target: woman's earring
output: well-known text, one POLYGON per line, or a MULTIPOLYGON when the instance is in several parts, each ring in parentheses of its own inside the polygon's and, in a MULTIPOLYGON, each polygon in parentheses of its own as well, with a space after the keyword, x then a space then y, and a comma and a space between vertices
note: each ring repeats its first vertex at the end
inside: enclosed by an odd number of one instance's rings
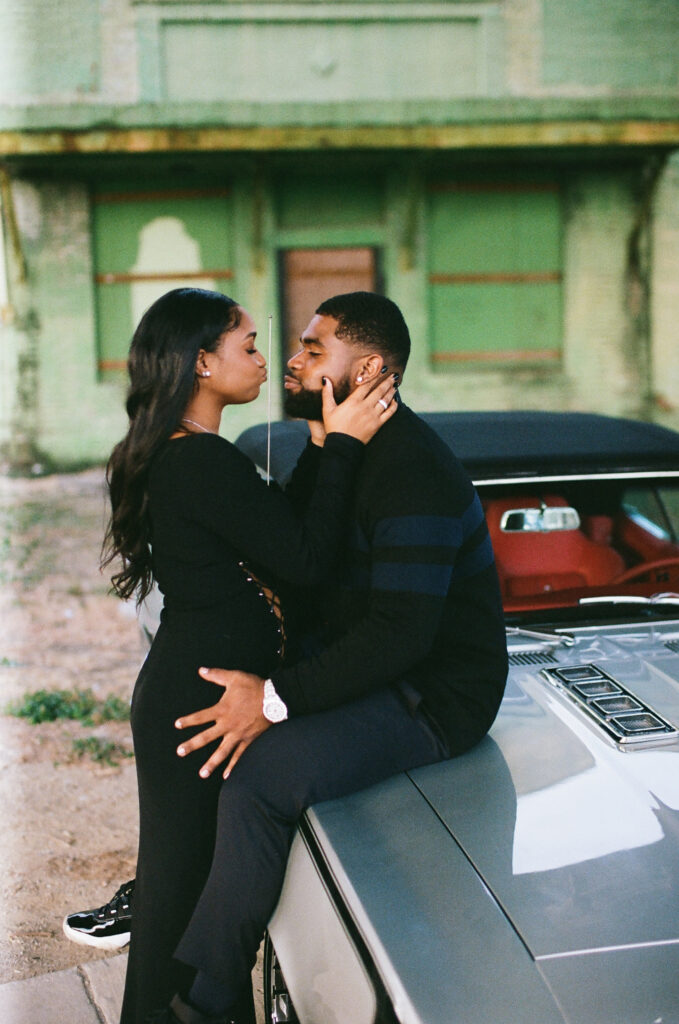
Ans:
POLYGON ((357 383, 362 383, 363 379, 363 378, 360 374, 356 379, 357 383))
POLYGON ((211 375, 211 373, 208 369, 200 374, 201 377, 210 377, 211 375))

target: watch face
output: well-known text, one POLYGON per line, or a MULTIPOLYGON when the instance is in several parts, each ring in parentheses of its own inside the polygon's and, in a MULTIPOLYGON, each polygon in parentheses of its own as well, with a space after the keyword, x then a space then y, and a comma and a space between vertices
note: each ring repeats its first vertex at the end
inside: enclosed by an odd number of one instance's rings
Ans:
POLYGON ((263 707, 263 713, 266 719, 273 723, 279 722, 283 720, 287 717, 287 710, 284 703, 278 699, 269 701, 265 701, 263 707))

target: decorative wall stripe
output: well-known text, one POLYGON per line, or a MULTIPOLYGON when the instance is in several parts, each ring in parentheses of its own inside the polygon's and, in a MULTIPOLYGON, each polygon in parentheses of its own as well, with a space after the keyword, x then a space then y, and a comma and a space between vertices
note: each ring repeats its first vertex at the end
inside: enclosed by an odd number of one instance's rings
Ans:
POLYGON ((558 283, 562 281, 563 274, 558 271, 552 272, 500 272, 478 273, 429 273, 429 281, 433 284, 455 284, 524 283, 529 284, 558 283))
POLYGON ((463 352, 436 352, 432 354, 432 361, 440 363, 463 362, 494 362, 511 361, 522 362, 539 361, 546 362, 559 360, 561 353, 555 349, 548 349, 544 350, 518 350, 473 352, 469 351, 463 352))
POLYGON ((91 201, 95 204, 122 203, 132 203, 142 201, 160 201, 215 197, 227 197, 231 195, 231 189, 221 187, 219 188, 183 189, 153 190, 130 192, 115 192, 94 194, 91 201))
POLYGON ((217 279, 232 279, 235 275, 231 269, 206 269, 198 271, 171 271, 150 272, 138 273, 99 273, 95 275, 96 284, 123 284, 153 281, 171 281, 217 279))

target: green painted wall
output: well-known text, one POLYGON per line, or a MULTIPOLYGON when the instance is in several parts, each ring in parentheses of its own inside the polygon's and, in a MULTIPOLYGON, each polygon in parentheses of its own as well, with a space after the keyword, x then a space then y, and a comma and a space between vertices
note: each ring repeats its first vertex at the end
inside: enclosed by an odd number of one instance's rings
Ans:
POLYGON ((545 85, 581 90, 604 88, 616 90, 655 88, 676 91, 679 82, 677 54, 679 50, 679 4, 672 0, 544 0, 543 27, 543 80, 545 85))
POLYGON ((21 182, 15 185, 15 200, 28 271, 31 318, 34 323, 38 350, 37 405, 39 413, 38 452, 61 464, 89 462, 99 459, 122 429, 124 422, 119 389, 99 383, 96 366, 94 303, 90 238, 90 209, 88 192, 82 185, 21 182))
POLYGON ((101 29, 99 5, 91 0, 70 0, 66 3, 55 3, 51 0, 4 0, 0 7, 0 94, 5 102, 27 102, 46 95, 74 96, 83 99, 100 91, 101 53, 101 29))
POLYGON ((655 420, 679 428, 679 155, 675 155, 669 162, 659 184, 654 203, 650 259, 653 267, 650 318, 650 333, 652 413, 655 420))
MULTIPOLYGON (((349 173, 311 172, 303 165, 236 168, 229 177, 228 217, 210 227, 214 236, 229 233, 228 257, 235 277, 226 287, 256 316, 265 348, 267 315, 274 314, 271 380, 281 379, 278 256, 284 247, 366 245, 380 248, 386 291, 400 303, 411 329, 414 348, 404 387, 404 398, 418 409, 526 408, 585 409, 635 416, 653 415, 679 427, 679 369, 675 326, 679 308, 679 220, 679 172, 676 160, 667 165, 656 197, 651 242, 656 275, 652 294, 652 382, 648 376, 648 341, 635 335, 636 314, 628 274, 629 239, 640 210, 640 172, 631 170, 568 168, 557 193, 561 220, 534 218, 535 249, 560 264, 563 276, 559 306, 561 358, 547 365, 521 362, 441 365, 432 362, 432 353, 446 344, 445 332, 461 330, 458 312, 449 310, 442 326, 432 314, 428 252, 457 232, 459 210, 449 224, 432 217, 430 181, 441 181, 411 162, 360 169, 358 157, 349 173), (650 389, 659 395, 655 410, 646 406, 650 389)), ((138 254, 133 240, 135 220, 128 209, 119 226, 112 222, 99 249, 93 244, 90 190, 85 186, 33 181, 15 182, 16 207, 28 269, 30 344, 23 350, 35 352, 36 376, 24 375, 37 386, 37 448, 61 465, 103 459, 124 430, 124 374, 100 374, 94 275, 99 262, 119 250, 123 270, 138 254)), ((475 230, 466 223, 455 243, 468 260, 506 259, 525 194, 502 193, 508 211, 488 225, 479 214, 475 230)), ((251 406, 227 411, 224 432, 233 437, 246 426, 265 418, 266 395, 251 406)), ((110 315, 125 350, 133 324, 130 305, 110 315)), ((502 307, 495 320, 497 332, 514 338, 510 307, 502 307)), ((17 328, 7 325, 3 358, 11 362, 17 328)), ((274 416, 280 415, 280 393, 274 383, 272 402, 274 416)), ((12 418, 5 409, 1 426, 5 443, 12 418)), ((480 214, 489 193, 476 194, 480 214)), ((538 193, 554 204, 555 192, 538 193)))
MULTIPOLYGON (((380 249, 385 288, 403 307, 415 343, 403 394, 416 408, 586 408, 655 418, 679 427, 679 157, 671 159, 655 185, 643 173, 661 153, 652 148, 663 126, 679 124, 679 3, 675 0, 345 0, 272 0, 268 2, 120 0, 6 0, 0 7, 0 152, 8 152, 27 281, 10 272, 10 295, 0 323, 0 448, 27 451, 28 441, 59 464, 102 459, 125 428, 121 372, 100 372, 100 358, 122 358, 139 304, 152 293, 131 283, 95 281, 95 273, 166 272, 229 265, 234 276, 217 284, 236 293, 265 330, 267 314, 274 313, 273 380, 280 376, 279 255, 285 247, 363 245, 380 249), (90 201, 102 189, 159 189, 164 182, 183 189, 226 184, 229 197, 194 224, 182 198, 150 212, 90 201), (479 207, 470 196, 447 203, 431 197, 433 180, 549 181, 556 167, 555 191, 528 196, 520 213, 517 195, 479 207), (488 352, 510 352, 520 344, 557 353, 549 362, 432 363, 431 353, 481 346, 488 352), (478 283, 429 283, 429 273, 555 273, 554 281, 489 283, 485 310, 477 301, 478 283), (56 131, 65 150, 81 143, 93 156, 49 155, 56 131), (565 141, 581 122, 580 151, 571 153, 565 141), (134 156, 147 147, 161 154, 151 166, 134 156), (124 129, 128 155, 115 154, 117 129, 124 129), (197 163, 186 150, 214 150, 197 163), (313 126, 316 149, 301 153, 313 126), (523 125, 519 151, 513 129, 523 125), (634 122, 633 147, 625 133, 634 122)), ((266 398, 227 415, 229 435, 264 417, 266 398)))
POLYGON ((679 49, 679 11, 676 0, 401 0, 353 0, 339 5, 332 0, 255 2, 159 2, 155 0, 61 0, 6 0, 0 7, 0 127, 52 124, 56 116, 66 128, 81 120, 97 124, 97 107, 106 108, 106 123, 140 122, 174 124, 178 115, 207 123, 220 123, 220 108, 228 104, 230 118, 247 122, 254 110, 257 123, 306 123, 321 113, 322 119, 361 123, 386 116, 391 122, 409 124, 419 103, 418 120, 446 120, 446 104, 463 103, 455 117, 464 116, 468 99, 495 105, 504 99, 541 101, 544 113, 555 100, 569 101, 575 111, 586 97, 677 97, 679 88, 675 55, 679 49))
POLYGON ((636 214, 635 187, 638 183, 633 176, 610 170, 602 173, 581 173, 572 183, 568 197, 569 213, 564 265, 564 370, 569 383, 571 408, 638 416, 644 413, 643 354, 632 337, 632 311, 630 307, 627 274, 628 243, 636 214))
POLYGON ((428 274, 431 281, 429 303, 432 359, 441 367, 456 361, 490 359, 557 359, 561 349, 562 329, 561 287, 561 248, 562 220, 560 191, 557 183, 508 180, 505 173, 485 182, 477 174, 467 179, 431 182, 428 199, 428 274))

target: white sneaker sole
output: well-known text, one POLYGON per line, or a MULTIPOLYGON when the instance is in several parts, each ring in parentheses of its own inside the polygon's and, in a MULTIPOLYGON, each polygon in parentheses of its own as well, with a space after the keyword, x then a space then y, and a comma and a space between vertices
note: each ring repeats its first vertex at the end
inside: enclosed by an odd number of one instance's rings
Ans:
POLYGON ((115 936, 101 937, 94 936, 73 928, 68 923, 68 915, 64 918, 62 926, 65 936, 71 941, 77 944, 105 950, 114 950, 121 949, 129 943, 130 939, 130 932, 125 932, 115 936))

